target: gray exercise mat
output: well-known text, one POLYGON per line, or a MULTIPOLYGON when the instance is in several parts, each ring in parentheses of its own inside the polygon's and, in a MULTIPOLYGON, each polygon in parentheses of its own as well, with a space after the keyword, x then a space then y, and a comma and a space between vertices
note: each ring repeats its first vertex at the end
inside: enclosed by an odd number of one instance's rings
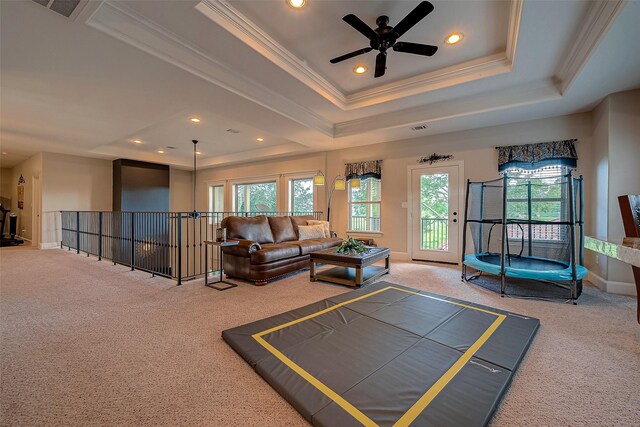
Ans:
POLYGON ((539 326, 539 320, 386 282, 378 283, 269 318, 224 331, 223 337, 259 374, 315 426, 346 426, 366 423, 391 426, 400 420, 407 425, 483 425, 487 424, 505 392, 515 370, 522 359, 539 326))

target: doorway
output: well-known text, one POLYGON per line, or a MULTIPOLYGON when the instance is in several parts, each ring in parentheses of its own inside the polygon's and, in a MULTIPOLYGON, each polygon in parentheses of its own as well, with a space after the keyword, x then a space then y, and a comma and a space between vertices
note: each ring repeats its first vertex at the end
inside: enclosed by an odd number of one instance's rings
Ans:
POLYGON ((461 204, 462 191, 460 187, 460 177, 462 173, 462 163, 457 163, 444 166, 419 166, 410 169, 410 222, 409 231, 410 255, 413 260, 428 261, 457 264, 459 260, 461 214, 459 208, 461 204))

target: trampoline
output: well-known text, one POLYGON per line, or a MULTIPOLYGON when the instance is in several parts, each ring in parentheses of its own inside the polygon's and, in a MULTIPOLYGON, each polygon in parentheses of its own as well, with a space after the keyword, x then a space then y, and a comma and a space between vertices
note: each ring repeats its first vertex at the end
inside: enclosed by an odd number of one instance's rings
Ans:
POLYGON ((562 176, 539 179, 515 178, 506 175, 497 180, 481 182, 467 182, 467 190, 463 244, 462 281, 471 281, 483 273, 493 274, 500 277, 500 294, 505 295, 508 278, 530 279, 566 287, 571 291, 568 299, 575 303, 582 290, 582 280, 589 272, 583 265, 583 242, 584 238, 583 223, 583 177, 575 179, 570 173, 562 176), (468 255, 466 249, 468 236, 473 241, 474 253, 468 255), (467 275, 467 266, 478 271, 472 275, 467 275))
POLYGON ((536 319, 386 282, 379 282, 364 288, 343 294, 278 315, 224 331, 222 338, 307 420, 315 426, 482 426, 488 423, 506 392, 513 376, 534 338, 540 322, 536 319))

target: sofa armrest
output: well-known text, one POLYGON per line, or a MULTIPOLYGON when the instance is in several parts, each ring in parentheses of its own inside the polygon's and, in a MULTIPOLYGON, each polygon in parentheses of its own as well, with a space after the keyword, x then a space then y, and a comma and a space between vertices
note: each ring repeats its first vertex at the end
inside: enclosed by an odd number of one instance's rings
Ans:
POLYGON ((251 254, 261 249, 260 243, 254 241, 248 240, 238 240, 238 245, 231 246, 227 246, 222 248, 224 254, 226 254, 244 257, 250 257, 251 254))

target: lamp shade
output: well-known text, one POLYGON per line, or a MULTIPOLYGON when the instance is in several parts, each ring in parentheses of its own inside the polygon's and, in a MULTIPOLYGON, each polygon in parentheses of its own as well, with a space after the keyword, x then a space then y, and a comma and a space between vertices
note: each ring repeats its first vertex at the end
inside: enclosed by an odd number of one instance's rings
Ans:
POLYGON ((337 190, 345 190, 346 186, 346 181, 343 179, 336 179, 334 184, 334 188, 337 190))
POLYGON ((313 177, 313 181, 314 185, 325 185, 325 176, 320 174, 318 174, 313 177))
POLYGON ((351 188, 360 188, 361 186, 361 180, 358 178, 353 178, 350 180, 350 184, 351 188))

